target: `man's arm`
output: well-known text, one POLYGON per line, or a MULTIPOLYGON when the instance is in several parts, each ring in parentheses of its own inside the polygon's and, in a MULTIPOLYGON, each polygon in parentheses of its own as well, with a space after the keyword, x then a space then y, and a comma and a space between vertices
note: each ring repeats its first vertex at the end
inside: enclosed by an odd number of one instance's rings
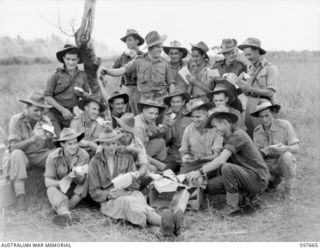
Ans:
POLYGON ((215 170, 219 168, 222 164, 226 163, 228 159, 229 159, 232 154, 232 152, 226 149, 224 149, 218 157, 213 160, 213 161, 208 163, 204 165, 203 164, 202 170, 203 168, 203 173, 207 173, 215 170))

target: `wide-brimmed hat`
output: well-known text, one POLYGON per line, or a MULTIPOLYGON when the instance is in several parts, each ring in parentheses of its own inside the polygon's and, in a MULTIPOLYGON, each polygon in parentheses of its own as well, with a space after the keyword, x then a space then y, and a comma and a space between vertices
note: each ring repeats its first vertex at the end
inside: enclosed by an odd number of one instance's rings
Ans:
POLYGON ((79 62, 78 62, 79 64, 83 62, 83 60, 81 56, 80 49, 73 45, 69 44, 65 44, 63 49, 57 52, 56 55, 57 59, 62 63, 64 63, 63 58, 66 53, 71 50, 77 51, 77 53, 79 57, 79 62))
POLYGON ((163 46, 163 49, 165 53, 169 55, 170 48, 171 49, 177 49, 181 51, 182 53, 182 58, 185 58, 188 54, 188 50, 186 48, 182 47, 180 42, 176 40, 175 40, 171 42, 170 41, 170 46, 163 46))
POLYGON ((111 104, 115 98, 123 98, 124 100, 124 104, 127 104, 129 100, 129 96, 128 94, 117 91, 116 91, 114 92, 113 92, 111 96, 108 100, 108 103, 111 104))
POLYGON ((165 110, 166 109, 164 105, 159 101, 161 100, 156 100, 148 99, 144 101, 142 101, 139 103, 137 105, 139 112, 143 112, 142 111, 145 106, 150 107, 155 107, 159 109, 159 114, 165 110))
POLYGON ((209 111, 209 115, 207 119, 205 124, 205 128, 212 128, 211 124, 211 120, 215 117, 219 116, 220 115, 225 115, 229 117, 232 123, 236 123, 238 120, 238 116, 241 113, 236 110, 235 109, 224 106, 219 106, 212 109, 209 111))
POLYGON ((269 100, 265 99, 261 100, 260 101, 257 105, 255 110, 251 113, 249 114, 254 117, 258 117, 259 112, 264 110, 267 109, 273 109, 275 113, 278 113, 281 108, 281 106, 277 104, 272 104, 269 100))
POLYGON ((222 78, 217 78, 215 81, 216 85, 213 91, 207 93, 207 96, 211 102, 212 99, 214 94, 217 93, 221 92, 225 93, 228 97, 229 99, 229 103, 232 103, 235 99, 237 95, 237 91, 234 85, 230 82, 224 78, 220 77, 222 78))
POLYGON ((105 111, 107 107, 104 103, 101 102, 100 96, 96 95, 90 95, 86 97, 80 99, 78 103, 78 107, 82 110, 84 110, 87 103, 94 102, 96 102, 100 107, 100 108, 99 112, 101 113, 105 111))
POLYGON ((209 57, 207 53, 209 50, 208 46, 202 41, 201 41, 196 44, 190 44, 192 48, 197 48, 204 52, 206 56, 206 57, 209 61, 209 57))
POLYGON ((141 46, 144 42, 144 40, 139 34, 136 30, 132 29, 127 29, 125 36, 124 36, 121 38, 120 39, 121 41, 126 42, 126 38, 130 36, 132 36, 138 39, 139 40, 138 45, 139 46, 141 46))
POLYGON ((170 104, 171 98, 176 96, 180 96, 184 99, 186 103, 190 100, 190 96, 189 93, 177 90, 174 91, 168 96, 163 99, 164 104, 166 104, 168 106, 172 105, 170 104))
POLYGON ((100 133, 98 138, 94 140, 94 141, 98 143, 105 142, 111 142, 116 141, 124 135, 117 132, 113 129, 109 128, 106 128, 104 132, 100 133))
POLYGON ((53 142, 55 146, 60 146, 60 142, 62 142, 70 140, 77 138, 78 142, 84 137, 84 132, 80 132, 78 133, 74 130, 70 128, 64 128, 61 132, 59 137, 60 138, 53 142))
POLYGON ((247 38, 243 43, 238 46, 238 47, 240 50, 244 50, 246 48, 251 47, 259 49, 261 54, 265 54, 266 52, 267 51, 262 48, 261 47, 261 41, 259 39, 255 38, 254 38, 250 37, 252 38, 247 38))
POLYGON ((114 117, 120 126, 120 127, 129 132, 134 133, 135 131, 135 118, 134 114, 130 113, 126 113, 122 115, 121 118, 114 117))
POLYGON ((237 41, 234 39, 227 38, 222 40, 221 50, 217 52, 219 53, 217 54, 221 54, 226 53, 232 50, 237 47, 237 41))
POLYGON ((161 37, 157 31, 152 31, 148 33, 145 38, 146 46, 145 48, 149 48, 156 45, 161 44, 167 39, 167 35, 162 35, 161 37))
POLYGON ((214 106, 215 105, 211 102, 204 102, 202 99, 197 98, 190 100, 190 101, 187 105, 187 113, 186 111, 185 116, 190 117, 193 111, 194 111, 202 107, 206 108, 208 110, 212 109, 214 106))
POLYGON ((44 95, 39 92, 35 91, 34 91, 28 95, 26 99, 19 99, 20 102, 27 104, 31 104, 40 107, 45 108, 49 108, 53 107, 51 105, 47 105, 45 101, 44 95))

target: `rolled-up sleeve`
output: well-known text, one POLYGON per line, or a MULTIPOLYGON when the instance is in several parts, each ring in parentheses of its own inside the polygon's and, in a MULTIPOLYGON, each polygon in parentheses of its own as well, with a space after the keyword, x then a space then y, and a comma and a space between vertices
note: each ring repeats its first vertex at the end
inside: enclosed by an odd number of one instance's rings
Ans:
POLYGON ((190 132, 190 124, 185 130, 183 134, 181 142, 181 146, 179 150, 179 152, 183 155, 184 155, 190 152, 190 138, 189 140, 190 132))
POLYGON ((55 166, 53 154, 54 152, 50 154, 49 154, 46 160, 45 169, 44 177, 56 179, 57 177, 56 167, 55 166))
POLYGON ((44 96, 53 96, 54 94, 55 88, 56 90, 57 78, 57 74, 55 73, 52 75, 51 75, 47 81, 46 91, 45 89, 44 94, 44 96))
POLYGON ((278 79, 278 71, 275 65, 272 65, 268 67, 267 71, 266 88, 269 89, 273 90, 275 92, 277 91, 278 79))
POLYGON ((173 75, 172 70, 169 64, 170 63, 166 63, 166 80, 168 85, 176 83, 175 82, 173 75))
POLYGON ((234 154, 236 154, 247 142, 247 138, 237 133, 233 133, 229 138, 224 148, 230 151, 234 154))
POLYGON ((103 190, 101 187, 100 181, 98 168, 99 166, 96 160, 92 159, 89 165, 88 179, 89 183, 89 193, 93 200, 100 203, 104 202, 107 200, 108 192, 110 191, 106 190, 103 190))
POLYGON ((131 74, 132 73, 137 72, 138 67, 138 63, 139 63, 137 59, 135 59, 131 61, 126 64, 125 64, 124 68, 125 66, 125 71, 127 74, 131 74))
POLYGON ((13 117, 10 119, 9 126, 9 136, 8 138, 9 142, 18 141, 22 141, 23 139, 23 135, 21 129, 19 129, 18 121, 13 117))

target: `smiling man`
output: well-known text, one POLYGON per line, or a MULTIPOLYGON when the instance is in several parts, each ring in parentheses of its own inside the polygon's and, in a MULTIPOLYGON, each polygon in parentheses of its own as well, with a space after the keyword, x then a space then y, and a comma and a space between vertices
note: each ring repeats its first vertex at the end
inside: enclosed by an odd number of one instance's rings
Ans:
POLYGON ((118 125, 116 118, 121 118, 121 116, 128 112, 127 104, 129 103, 129 99, 130 99, 128 94, 119 92, 120 91, 114 91, 112 95, 108 100, 112 117, 112 127, 117 129, 118 125))
POLYGON ((79 97, 83 97, 87 96, 90 90, 85 72, 79 70, 76 64, 82 63, 82 59, 80 55, 80 50, 76 47, 72 45, 66 44, 63 49, 57 52, 56 56, 59 62, 63 63, 63 67, 57 69, 55 73, 48 79, 45 94, 45 98, 48 103, 53 106, 46 114, 50 119, 55 129, 56 134, 59 135, 61 131, 64 127, 69 127, 71 121, 74 116, 73 109, 78 103, 79 97))

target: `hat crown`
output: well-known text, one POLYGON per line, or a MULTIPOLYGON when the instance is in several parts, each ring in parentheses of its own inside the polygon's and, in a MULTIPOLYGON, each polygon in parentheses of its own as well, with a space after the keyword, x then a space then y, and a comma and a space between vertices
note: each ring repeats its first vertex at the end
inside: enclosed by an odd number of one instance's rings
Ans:
POLYGON ((112 139, 118 136, 119 134, 114 130, 110 128, 106 128, 104 132, 100 133, 99 138, 99 139, 103 140, 103 139, 107 140, 105 139, 112 139))
POLYGON ((138 34, 138 32, 134 29, 127 29, 126 34, 126 36, 132 34, 138 34))
POLYGON ((249 45, 253 45, 251 46, 259 47, 260 49, 261 45, 261 41, 257 38, 249 37, 251 38, 247 38, 244 42, 244 44, 249 45))
POLYGON ((190 101, 187 105, 187 109, 189 110, 192 110, 204 104, 205 103, 202 99, 196 98, 191 100, 190 101))
POLYGON ((228 38, 226 38, 222 40, 222 43, 221 48, 224 49, 229 49, 237 46, 237 41, 234 39, 228 38))
POLYGON ((144 101, 139 102, 145 105, 157 106, 161 106, 162 107, 163 105, 160 100, 156 99, 148 99, 144 101))
POLYGON ((208 52, 209 50, 208 46, 202 41, 201 41, 196 44, 192 44, 191 43, 192 47, 196 47, 199 48, 205 52, 208 52))
POLYGON ((63 48, 63 49, 75 47, 75 45, 69 44, 65 44, 63 48))
POLYGON ((156 31, 152 31, 148 33, 145 38, 146 43, 149 44, 156 42, 161 38, 158 32, 156 31))
POLYGON ((226 106, 221 105, 219 106, 218 106, 214 108, 209 110, 208 112, 209 116, 214 113, 223 112, 230 112, 230 108, 229 108, 226 106))
POLYGON ((37 91, 34 91, 32 92, 28 95, 26 100, 29 101, 33 103, 37 103, 42 106, 42 105, 46 105, 46 102, 43 94, 37 91))
POLYGON ((261 101, 257 104, 256 109, 257 110, 259 110, 273 106, 272 105, 272 104, 269 100, 265 99, 266 100, 259 100, 261 101))
POLYGON ((135 126, 135 119, 134 114, 130 113, 125 113, 120 119, 128 126, 131 128, 134 128, 135 126))
POLYGON ((67 140, 75 138, 76 134, 77 135, 76 131, 72 130, 74 129, 68 128, 64 128, 61 132, 59 138, 59 140, 67 140))
POLYGON ((179 41, 175 40, 170 42, 170 47, 181 47, 181 43, 179 41))

